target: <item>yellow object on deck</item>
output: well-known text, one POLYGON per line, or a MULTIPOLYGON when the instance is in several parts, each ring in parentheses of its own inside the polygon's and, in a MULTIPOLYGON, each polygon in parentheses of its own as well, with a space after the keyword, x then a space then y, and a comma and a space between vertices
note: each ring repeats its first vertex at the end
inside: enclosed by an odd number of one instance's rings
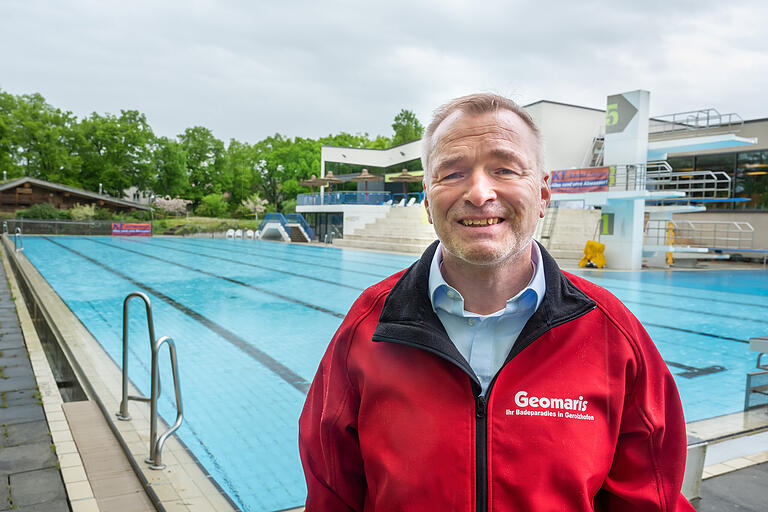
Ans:
POLYGON ((604 254, 605 245, 599 242, 592 240, 588 240, 585 246, 584 255, 579 262, 579 267, 584 267, 591 263, 598 268, 602 268, 606 266, 606 262, 603 252, 604 254))
MULTIPOLYGON (((666 245, 673 245, 675 240, 675 224, 670 221, 667 223, 666 240, 666 245)), ((670 266, 674 264, 674 257, 673 252, 666 252, 666 263, 670 266)))

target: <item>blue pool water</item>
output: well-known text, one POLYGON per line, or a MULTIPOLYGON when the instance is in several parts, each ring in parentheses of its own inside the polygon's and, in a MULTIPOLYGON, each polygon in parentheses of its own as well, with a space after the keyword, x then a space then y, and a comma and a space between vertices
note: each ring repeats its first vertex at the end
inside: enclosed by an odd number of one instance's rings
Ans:
MULTIPOLYGON (((132 239, 93 237, 26 237, 25 254, 116 362, 121 360, 122 299, 130 292, 142 289, 152 299, 157 336, 169 335, 176 339, 185 407, 185 421, 178 435, 237 505, 246 511, 277 510, 301 505, 306 493, 297 450, 297 421, 307 388, 326 346, 353 301, 365 287, 413 263, 414 257, 267 242, 196 239, 132 239)), ((745 341, 768 331, 768 273, 723 271, 626 273, 586 271, 580 274, 614 292, 643 322, 672 371, 680 390, 687 422, 741 410, 745 375, 756 364, 745 341), (714 365, 724 369, 707 374, 714 365)), ((144 312, 137 301, 131 310, 130 377, 143 393, 149 393, 149 353, 144 312)), ((160 412, 166 420, 176 418, 171 392, 161 397, 160 412)), ((170 372, 163 356, 161 374, 166 390, 170 390, 170 372)))

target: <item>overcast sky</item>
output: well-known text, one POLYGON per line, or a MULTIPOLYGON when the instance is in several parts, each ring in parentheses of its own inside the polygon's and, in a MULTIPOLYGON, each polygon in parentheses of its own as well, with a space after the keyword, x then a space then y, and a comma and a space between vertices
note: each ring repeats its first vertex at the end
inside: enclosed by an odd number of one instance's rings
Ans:
POLYGON ((391 121, 400 108, 410 108, 426 124, 434 107, 455 96, 478 91, 498 92, 525 104, 546 99, 604 109, 606 95, 637 89, 651 90, 651 114, 662 114, 709 107, 741 114, 745 119, 768 117, 768 31, 768 1, 727 2, 706 0, 589 2, 421 0, 377 2, 156 0, 152 1, 66 0, 1 0, 0 5, 0 89, 15 94, 40 92, 52 105, 82 116, 133 108, 145 113, 156 134, 174 136, 190 126, 204 125, 225 141, 231 138, 253 142, 276 132, 291 136, 317 137, 341 131, 391 135, 391 121))

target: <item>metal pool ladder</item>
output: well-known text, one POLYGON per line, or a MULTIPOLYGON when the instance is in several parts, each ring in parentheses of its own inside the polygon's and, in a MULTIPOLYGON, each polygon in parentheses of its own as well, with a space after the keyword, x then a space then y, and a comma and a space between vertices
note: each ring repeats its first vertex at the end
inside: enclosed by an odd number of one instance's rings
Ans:
POLYGON ((146 402, 150 402, 150 454, 145 460, 151 469, 159 470, 166 468, 162 461, 162 449, 165 442, 180 426, 183 420, 183 409, 175 346, 175 342, 167 335, 156 340, 150 298, 143 292, 133 292, 126 297, 123 304, 122 355, 122 398, 119 412, 115 414, 119 420, 127 421, 131 419, 128 409, 128 401, 132 400, 146 402), (128 395, 128 313, 130 298, 139 297, 145 304, 151 352, 151 390, 150 397, 128 395), (173 377, 177 414, 175 423, 161 435, 157 437, 157 401, 160 394, 160 384, 158 362, 158 353, 164 343, 168 344, 173 377))
POLYGON ((21 251, 23 251, 23 245, 22 230, 19 226, 15 228, 14 239, 14 244, 16 252, 21 251))

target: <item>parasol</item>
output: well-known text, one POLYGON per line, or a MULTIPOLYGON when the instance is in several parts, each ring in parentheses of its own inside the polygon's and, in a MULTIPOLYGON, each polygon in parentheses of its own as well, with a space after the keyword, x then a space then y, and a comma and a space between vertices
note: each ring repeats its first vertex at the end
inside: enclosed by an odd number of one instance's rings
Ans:
POLYGON ((344 182, 344 180, 336 177, 334 176, 332 171, 327 171, 325 177, 320 178, 318 179, 323 180, 327 183, 326 184, 330 186, 330 191, 332 191, 332 188, 333 184, 336 184, 344 182))
POLYGON ((365 186, 365 192, 368 193, 368 181, 375 181, 383 179, 382 176, 370 174, 368 170, 364 168, 360 174, 350 178, 350 181, 357 182, 364 182, 365 186))
POLYGON ((394 182, 403 182, 403 192, 404 196, 407 195, 407 183, 416 182, 422 181, 422 177, 413 175, 409 173, 407 169, 403 168, 400 174, 389 178, 389 181, 394 182))

